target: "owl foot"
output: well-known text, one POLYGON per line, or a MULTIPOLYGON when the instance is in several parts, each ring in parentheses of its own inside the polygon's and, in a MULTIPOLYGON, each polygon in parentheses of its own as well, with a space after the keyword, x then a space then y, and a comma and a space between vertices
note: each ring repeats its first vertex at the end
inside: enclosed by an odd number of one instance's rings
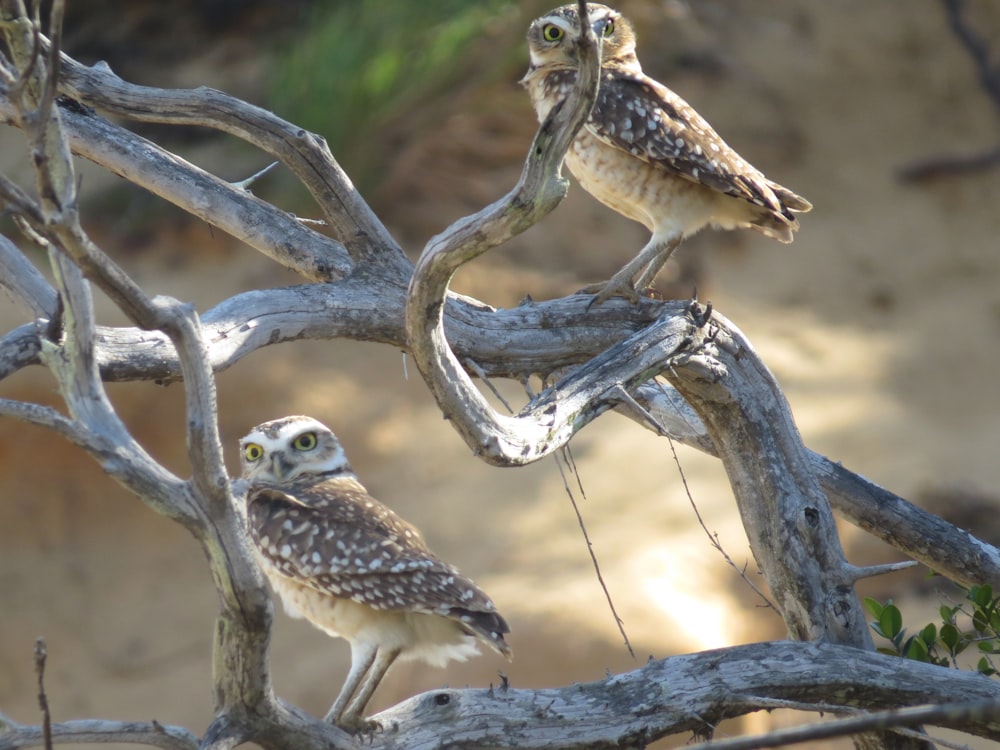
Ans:
POLYGON ((352 717, 343 717, 336 722, 336 726, 353 735, 358 735, 368 737, 382 731, 383 728, 380 722, 360 716, 354 716, 352 717))
POLYGON ((587 305, 588 310, 595 305, 599 305, 614 296, 624 297, 634 304, 638 304, 641 295, 635 288, 630 279, 621 279, 613 278, 608 281, 589 285, 581 289, 578 293, 596 295, 587 305))

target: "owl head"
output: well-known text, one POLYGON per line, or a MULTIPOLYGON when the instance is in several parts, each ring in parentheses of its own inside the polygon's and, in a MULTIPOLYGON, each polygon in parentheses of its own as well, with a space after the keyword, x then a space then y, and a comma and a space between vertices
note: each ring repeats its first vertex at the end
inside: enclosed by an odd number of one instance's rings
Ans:
MULTIPOLYGON (((532 69, 551 67, 576 68, 578 64, 577 44, 581 34, 580 20, 576 3, 559 7, 538 18, 530 25, 527 36, 532 69)), ((588 22, 602 41, 602 61, 616 60, 636 64, 634 31, 629 21, 612 8, 600 4, 588 3, 588 22)))
POLYGON ((338 439, 329 428, 317 420, 307 416, 290 416, 259 424, 240 440, 242 477, 252 484, 279 485, 308 476, 314 476, 319 479, 332 475, 353 475, 353 471, 338 439))

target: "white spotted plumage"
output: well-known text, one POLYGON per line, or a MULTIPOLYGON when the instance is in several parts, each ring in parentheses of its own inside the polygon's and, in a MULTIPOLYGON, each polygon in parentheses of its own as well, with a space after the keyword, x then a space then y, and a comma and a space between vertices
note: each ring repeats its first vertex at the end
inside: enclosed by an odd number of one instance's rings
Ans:
MULTIPOLYGON (((636 288, 648 286, 682 239, 709 225, 724 229, 751 228, 780 241, 791 242, 799 223, 792 213, 810 211, 811 203, 767 178, 733 150, 689 104, 665 86, 644 74, 637 57, 634 30, 627 19, 606 5, 588 4, 588 22, 602 40, 601 82, 593 110, 568 151, 565 164, 584 188, 607 206, 649 228, 652 236, 644 249, 609 281, 588 288, 600 302, 617 293, 637 300, 636 288)), ((527 32, 531 64, 523 79, 540 122, 568 95, 577 77, 577 47, 582 30, 576 3, 556 8, 533 22, 527 32)))
POLYGON ((369 495, 356 477, 338 439, 325 425, 310 417, 292 416, 259 425, 241 440, 243 476, 247 483, 247 525, 260 565, 290 615, 304 618, 332 636, 345 638, 351 644, 352 666, 342 691, 325 718, 349 729, 364 726, 363 711, 378 684, 395 659, 418 659, 439 667, 452 659, 463 660, 478 653, 478 641, 510 659, 511 652, 503 637, 510 630, 490 599, 477 585, 431 553, 419 531, 369 495))

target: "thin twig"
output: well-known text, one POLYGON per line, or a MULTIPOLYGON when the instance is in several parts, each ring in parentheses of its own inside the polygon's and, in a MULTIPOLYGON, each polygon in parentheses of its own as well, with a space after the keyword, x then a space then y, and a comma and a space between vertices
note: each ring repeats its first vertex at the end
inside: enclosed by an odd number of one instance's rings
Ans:
POLYGON ((506 409, 508 413, 513 414, 513 410, 509 403, 502 395, 483 368, 472 359, 467 359, 464 364, 474 372, 506 409))
POLYGON ((624 622, 618 614, 608 587, 603 577, 596 554, 579 507, 565 472, 567 470, 576 476, 577 484, 584 501, 586 497, 582 482, 571 453, 567 444, 556 454, 556 463, 563 481, 566 492, 570 500, 589 553, 599 583, 604 593, 609 607, 627 649, 633 660, 638 660, 624 627, 624 622), (562 455, 562 462, 557 456, 562 455), (564 471, 563 461, 566 467, 564 471))
POLYGON ((45 667, 47 656, 47 648, 44 638, 40 637, 36 641, 34 652, 37 677, 39 707, 42 714, 42 729, 43 741, 45 750, 53 750, 50 708, 44 684, 45 667))
POLYGON ((735 563, 722 546, 717 535, 710 532, 694 500, 676 449, 675 443, 669 434, 664 433, 668 441, 673 458, 678 469, 683 488, 699 524, 708 537, 711 544, 723 557, 725 561, 747 584, 764 602, 764 607, 778 611, 776 607, 754 582, 746 575, 746 567, 740 568, 735 563))
MULTIPOLYGON (((50 41, 46 58, 47 71, 41 96, 38 106, 38 115, 40 119, 47 120, 51 117, 52 109, 57 93, 59 74, 64 12, 64 0, 54 0, 52 4, 49 21, 50 41)), ((35 42, 40 51, 33 55, 33 59, 41 59, 41 34, 40 23, 36 17, 35 26, 35 42)), ((36 8, 40 8, 41 3, 37 3, 36 8)))
MULTIPOLYGON (((923 724, 938 724, 946 721, 948 726, 971 719, 992 719, 1000 716, 1000 705, 994 702, 979 702, 975 703, 954 703, 906 708, 892 709, 802 726, 773 730, 763 735, 756 735, 688 745, 688 750, 755 750, 759 748, 777 747, 792 743, 814 742, 818 740, 857 734, 879 729, 884 730, 923 724)), ((920 739, 926 740, 926 735, 920 735, 920 739)))

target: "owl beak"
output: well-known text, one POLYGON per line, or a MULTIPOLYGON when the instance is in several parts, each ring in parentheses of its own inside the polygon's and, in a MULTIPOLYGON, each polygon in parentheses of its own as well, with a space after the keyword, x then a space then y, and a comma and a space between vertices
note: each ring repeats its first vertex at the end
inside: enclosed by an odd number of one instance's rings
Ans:
POLYGON ((271 458, 271 473, 280 480, 284 480, 291 471, 293 467, 292 464, 284 460, 280 454, 273 454, 271 458))

